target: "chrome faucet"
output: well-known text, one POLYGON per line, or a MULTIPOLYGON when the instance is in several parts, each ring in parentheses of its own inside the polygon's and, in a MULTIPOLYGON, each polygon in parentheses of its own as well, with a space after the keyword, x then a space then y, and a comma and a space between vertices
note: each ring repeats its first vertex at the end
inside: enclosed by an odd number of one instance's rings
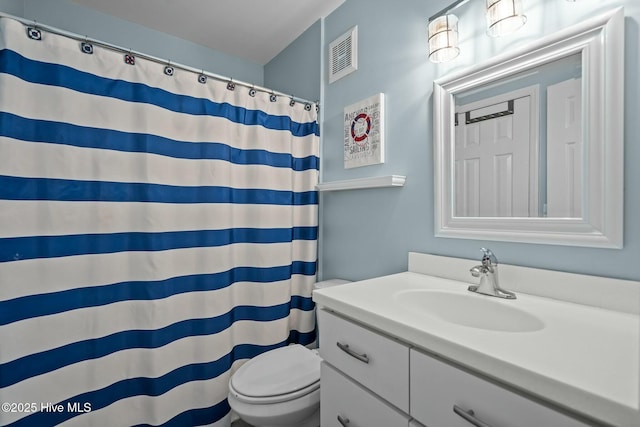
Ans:
POLYGON ((480 281, 479 285, 472 285, 468 287, 469 291, 491 296, 508 299, 516 299, 516 295, 512 292, 504 290, 499 286, 498 269, 498 260, 491 250, 484 248, 480 248, 483 253, 482 264, 471 268, 470 271, 473 277, 480 277, 480 281))

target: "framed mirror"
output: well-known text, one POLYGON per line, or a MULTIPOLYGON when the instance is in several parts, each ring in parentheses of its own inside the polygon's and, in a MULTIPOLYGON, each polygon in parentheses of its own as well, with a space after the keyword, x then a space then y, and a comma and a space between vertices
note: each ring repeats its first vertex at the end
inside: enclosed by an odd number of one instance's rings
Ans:
POLYGON ((434 81, 435 234, 439 237, 492 240, 597 247, 621 248, 623 244, 623 144, 624 58, 624 9, 619 8, 467 70, 434 81))

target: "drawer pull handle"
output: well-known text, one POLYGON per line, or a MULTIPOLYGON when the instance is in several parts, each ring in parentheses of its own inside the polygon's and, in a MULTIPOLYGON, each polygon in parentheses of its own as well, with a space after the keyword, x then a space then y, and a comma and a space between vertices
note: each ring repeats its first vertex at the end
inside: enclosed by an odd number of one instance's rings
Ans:
POLYGON ((490 425, 482 421, 476 417, 473 410, 466 411, 457 405, 453 405, 453 411, 458 415, 467 421, 471 424, 477 427, 491 427, 490 425))
POLYGON ((347 426, 349 423, 350 422, 348 418, 345 418, 339 415, 337 417, 338 422, 344 427, 348 427, 347 426))
POLYGON ((340 349, 348 354, 353 357, 363 362, 368 364, 369 363, 369 359, 367 355, 365 354, 360 354, 350 349, 348 344, 343 344, 337 341, 337 345, 340 349))

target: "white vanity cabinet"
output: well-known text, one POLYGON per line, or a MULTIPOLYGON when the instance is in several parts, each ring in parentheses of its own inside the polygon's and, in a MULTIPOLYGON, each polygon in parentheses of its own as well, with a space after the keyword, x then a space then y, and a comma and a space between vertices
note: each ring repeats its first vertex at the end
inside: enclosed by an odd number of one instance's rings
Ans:
POLYGON ((542 426, 565 427, 587 427, 585 424, 531 400, 434 358, 415 349, 410 350, 411 383, 410 388, 410 401, 411 415, 426 426, 457 427, 481 426, 494 427, 538 427, 542 426))
POLYGON ((321 427, 409 427, 409 416, 403 413, 368 390, 359 385, 342 373, 334 368, 326 362, 322 362, 321 369, 321 427))
POLYGON ((384 336, 323 310, 318 310, 318 320, 320 335, 320 354, 324 360, 321 369, 321 427, 409 427, 409 346, 384 336))
MULTIPOLYGON (((409 424, 402 422, 397 425, 416 427, 470 427, 474 424, 495 427, 573 427, 595 426, 640 427, 639 361, 640 357, 640 282, 504 265, 500 266, 503 283, 517 284, 517 300, 504 300, 470 293, 465 278, 477 261, 424 254, 410 253, 408 271, 314 291, 313 298, 318 307, 321 356, 337 373, 410 418, 409 424), (481 422, 464 419, 471 410, 481 422), (354 355, 339 348, 338 343, 347 344, 354 355), (358 360, 365 354, 369 363, 358 360)), ((333 426, 337 413, 323 421, 323 427, 333 426)), ((374 422, 366 427, 394 427, 374 422)))
MULTIPOLYGON (((362 385, 406 413, 409 413, 409 346, 396 340, 391 339, 323 310, 319 310, 318 319, 320 334, 320 354, 324 360, 362 385)), ((320 380, 323 388, 325 383, 320 380)))
POLYGON ((405 343, 368 329, 324 309, 318 311, 320 330, 320 353, 324 360, 321 369, 321 427, 468 427, 472 426, 487 427, 585 427, 588 426, 570 417, 439 360, 405 343))

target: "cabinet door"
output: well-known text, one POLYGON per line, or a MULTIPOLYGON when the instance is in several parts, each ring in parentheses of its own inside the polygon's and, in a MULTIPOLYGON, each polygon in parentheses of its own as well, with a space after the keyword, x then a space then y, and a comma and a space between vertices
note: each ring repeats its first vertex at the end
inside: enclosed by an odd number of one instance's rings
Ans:
POLYGON ((409 417, 355 383, 323 361, 321 367, 321 427, 409 427, 409 417))
POLYGON ((486 423, 474 425, 486 425, 490 427, 539 427, 543 426, 564 427, 586 427, 587 425, 556 411, 466 372, 412 349, 410 353, 411 379, 410 404, 412 416, 426 426, 447 427, 469 427, 473 425, 472 417, 486 423))
POLYGON ((319 315, 320 345, 320 353, 323 359, 365 387, 405 412, 409 413, 409 348, 405 345, 320 309, 319 315))

